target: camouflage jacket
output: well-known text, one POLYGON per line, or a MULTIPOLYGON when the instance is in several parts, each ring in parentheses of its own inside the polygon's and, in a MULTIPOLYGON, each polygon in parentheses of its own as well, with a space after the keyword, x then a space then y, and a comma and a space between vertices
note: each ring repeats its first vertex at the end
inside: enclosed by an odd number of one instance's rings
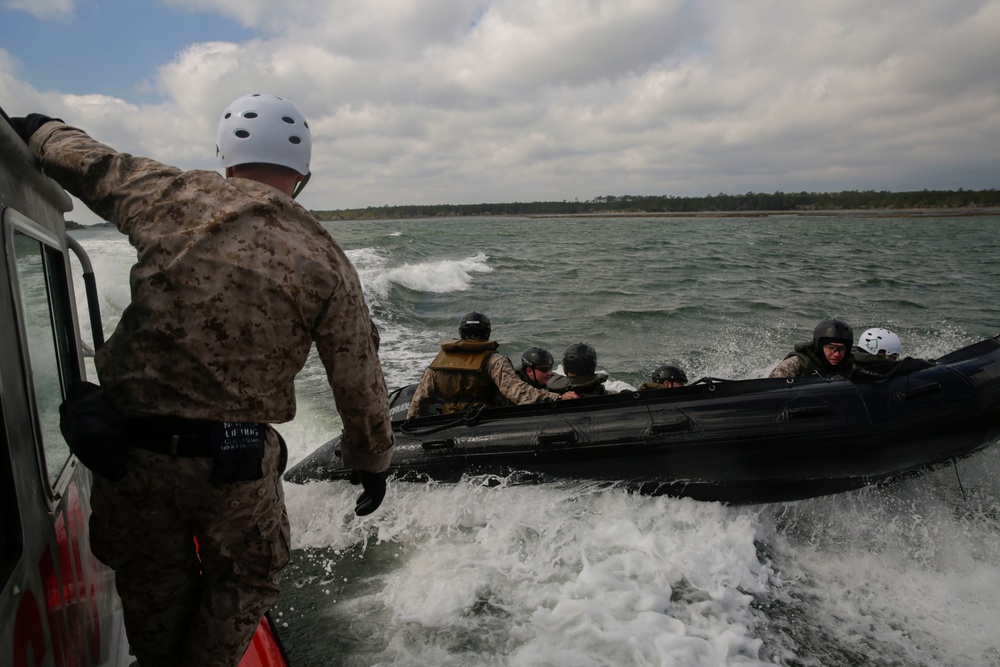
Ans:
POLYGON ((378 356, 379 334, 371 320, 357 272, 340 247, 306 209, 278 190, 250 179, 226 179, 214 171, 182 171, 150 159, 119 153, 64 123, 49 122, 35 132, 30 143, 48 175, 127 236, 139 257, 130 274, 131 300, 116 329, 96 356, 97 373, 112 402, 128 415, 170 415, 193 419, 279 423, 293 419, 296 410, 293 377, 303 368, 314 341, 328 377, 349 444, 343 452, 346 467, 380 472, 389 465, 392 449, 386 387, 378 356))
POLYGON ((836 368, 831 367, 820 359, 821 351, 817 352, 815 345, 811 342, 795 345, 795 351, 791 353, 769 373, 768 378, 791 378, 815 375, 828 377, 833 376, 850 377, 854 370, 854 362, 853 355, 848 354, 836 368))

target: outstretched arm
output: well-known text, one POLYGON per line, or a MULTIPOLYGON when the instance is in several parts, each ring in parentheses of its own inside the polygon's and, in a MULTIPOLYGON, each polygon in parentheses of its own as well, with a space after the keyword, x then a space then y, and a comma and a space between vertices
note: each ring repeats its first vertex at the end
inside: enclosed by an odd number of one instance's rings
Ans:
POLYGON ((328 306, 313 333, 319 355, 326 369, 338 411, 343 421, 346 446, 342 450, 344 467, 372 472, 383 472, 391 462, 393 442, 388 407, 387 391, 378 355, 379 335, 371 319, 356 270, 338 247, 340 259, 338 268, 342 281, 329 300, 328 306))
POLYGON ((521 404, 560 400, 559 394, 536 388, 518 378, 516 374, 510 359, 500 354, 496 353, 491 355, 487 362, 487 372, 503 396, 513 404, 521 404))

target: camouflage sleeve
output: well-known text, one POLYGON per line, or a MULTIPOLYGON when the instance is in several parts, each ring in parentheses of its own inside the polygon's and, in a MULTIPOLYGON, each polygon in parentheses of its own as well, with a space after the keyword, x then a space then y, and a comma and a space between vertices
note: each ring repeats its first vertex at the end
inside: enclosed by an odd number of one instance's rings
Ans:
MULTIPOLYGON (((124 233, 131 233, 130 227, 133 221, 149 218, 155 208, 152 203, 172 200, 166 194, 177 190, 176 179, 183 174, 180 170, 148 158, 121 153, 95 140, 81 130, 60 122, 48 122, 31 137, 31 144, 49 176, 104 219, 112 222, 124 233)), ((185 217, 191 218, 190 212, 185 212, 185 217)))
POLYGON ((801 373, 801 363, 798 357, 793 355, 785 359, 774 368, 768 376, 770 378, 781 378, 798 377, 801 373))
POLYGON ((424 371, 418 386, 411 399, 410 405, 408 409, 407 418, 412 418, 420 416, 420 412, 423 404, 431 395, 435 389, 435 373, 429 368, 424 371))
POLYGON ((339 413, 343 422, 345 439, 349 446, 342 447, 343 461, 346 468, 376 472, 384 471, 391 462, 393 443, 388 406, 388 394, 378 355, 379 334, 371 319, 356 270, 338 247, 339 262, 336 268, 343 280, 331 297, 326 310, 313 332, 318 354, 324 365, 339 413))
POLYGON ((504 397, 513 404, 533 403, 558 400, 559 394, 535 388, 519 379, 509 358, 498 353, 493 353, 487 361, 487 372, 504 397))

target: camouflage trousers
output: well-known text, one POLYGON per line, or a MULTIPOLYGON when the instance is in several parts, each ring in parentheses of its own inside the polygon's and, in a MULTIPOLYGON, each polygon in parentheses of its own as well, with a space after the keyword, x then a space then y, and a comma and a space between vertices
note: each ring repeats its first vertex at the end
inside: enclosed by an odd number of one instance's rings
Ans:
POLYGON ((262 616, 279 594, 278 573, 289 560, 289 527, 279 469, 280 437, 272 428, 268 432, 262 480, 221 484, 209 482, 213 459, 174 457, 130 447, 127 475, 116 483, 95 475, 92 497, 91 549, 98 558, 115 570, 117 590, 122 601, 127 638, 141 667, 177 667, 185 664, 206 667, 235 667, 239 663, 262 616))

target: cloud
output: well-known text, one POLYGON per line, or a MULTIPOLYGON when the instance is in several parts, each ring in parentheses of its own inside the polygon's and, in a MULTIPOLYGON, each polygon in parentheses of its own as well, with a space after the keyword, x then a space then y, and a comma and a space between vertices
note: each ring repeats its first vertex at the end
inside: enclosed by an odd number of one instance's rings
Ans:
MULTIPOLYGON (((33 92, 109 142, 186 167, 214 168, 214 131, 219 112, 235 97, 251 91, 274 92, 295 102, 311 122, 315 140, 313 179, 301 199, 310 208, 330 208, 409 203, 464 203, 585 198, 608 194, 700 195, 718 192, 996 187, 1000 157, 1000 0, 941 3, 936 0, 819 0, 809 3, 660 0, 574 1, 471 0, 447 3, 430 0, 355 0, 332 3, 207 0, 171 0, 178 8, 229 15, 259 34, 246 42, 202 42, 185 45, 148 77, 144 91, 151 104, 33 92)), ((0 86, 21 86, 8 67, 0 86)))
POLYGON ((74 0, 5 0, 2 6, 7 9, 26 12, 42 20, 61 19, 71 17, 74 13, 74 0))

